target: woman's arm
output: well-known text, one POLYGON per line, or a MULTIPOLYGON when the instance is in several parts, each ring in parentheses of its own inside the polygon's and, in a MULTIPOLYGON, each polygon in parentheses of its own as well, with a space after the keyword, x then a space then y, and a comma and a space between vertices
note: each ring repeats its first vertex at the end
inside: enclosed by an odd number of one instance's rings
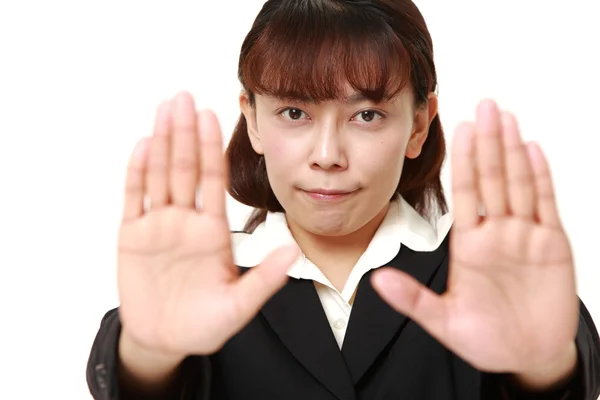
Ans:
POLYGON ((200 399, 208 399, 210 378, 210 365, 207 357, 189 357, 183 360, 156 354, 139 347, 125 333, 123 336, 117 308, 106 313, 102 321, 91 350, 87 367, 87 381, 90 392, 95 400, 144 399, 197 399, 199 394, 204 394, 200 399))
POLYGON ((118 355, 119 359, 117 367, 117 373, 121 392, 125 387, 129 391, 141 394, 159 396, 164 397, 174 385, 176 379, 181 365, 185 357, 163 355, 140 346, 122 328, 119 340, 118 349, 118 355))

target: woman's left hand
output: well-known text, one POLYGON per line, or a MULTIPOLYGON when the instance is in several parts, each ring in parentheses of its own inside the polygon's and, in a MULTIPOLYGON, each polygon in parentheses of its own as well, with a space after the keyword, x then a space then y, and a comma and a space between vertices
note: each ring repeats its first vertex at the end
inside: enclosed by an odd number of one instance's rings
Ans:
POLYGON ((559 218, 548 164, 538 145, 522 141, 515 118, 507 113, 501 113, 493 101, 484 101, 478 106, 476 123, 465 123, 456 130, 452 154, 452 183, 454 222, 450 239, 450 260, 447 290, 443 295, 438 295, 405 273, 385 268, 373 275, 373 284, 380 294, 392 307, 412 319, 453 352, 478 369, 489 372, 513 373, 527 385, 537 388, 550 386, 573 373, 577 359, 575 344, 579 312, 573 259, 569 243, 559 218))

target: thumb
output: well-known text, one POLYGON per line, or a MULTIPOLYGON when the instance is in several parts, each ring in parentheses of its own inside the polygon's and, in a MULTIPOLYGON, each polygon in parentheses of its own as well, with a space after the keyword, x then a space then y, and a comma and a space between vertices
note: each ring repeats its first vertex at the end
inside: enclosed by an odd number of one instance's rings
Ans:
POLYGON ((249 271, 243 274, 233 288, 237 309, 239 313, 238 318, 239 323, 244 325, 257 314, 263 305, 279 290, 284 286, 288 279, 287 272, 299 255, 299 250, 296 245, 292 245, 279 248, 269 255, 259 266, 251 268, 249 271))
POLYGON ((446 303, 442 297, 425 286, 409 274, 389 268, 383 268, 374 272, 372 276, 372 284, 374 288, 378 293, 392 308, 416 322, 431 335, 442 343, 446 341, 448 316, 446 303))

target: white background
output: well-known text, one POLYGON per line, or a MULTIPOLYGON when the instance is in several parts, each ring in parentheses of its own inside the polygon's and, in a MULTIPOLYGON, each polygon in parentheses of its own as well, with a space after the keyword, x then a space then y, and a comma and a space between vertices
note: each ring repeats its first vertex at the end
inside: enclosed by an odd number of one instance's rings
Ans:
MULTIPOLYGON (((217 1, 134 1, 2 0, 0 10, 0 399, 89 399, 84 375, 88 353, 103 313, 118 304, 115 281, 115 242, 121 208, 123 179, 127 158, 137 138, 150 133, 155 105, 184 88, 196 96, 199 106, 216 109, 228 139, 238 115, 237 59, 240 46, 263 0, 217 1)), ((600 297, 597 293, 599 261, 597 228, 600 224, 597 193, 599 183, 598 70, 597 40, 600 36, 594 1, 479 0, 475 1, 421 0, 419 4, 429 24, 434 39, 440 86, 440 113, 450 142, 454 128, 460 120, 472 118, 477 101, 489 96, 517 114, 527 139, 538 140, 546 151, 553 167, 560 209, 575 251, 580 295, 600 322, 600 297)), ((230 206, 231 225, 240 228, 247 210, 232 202, 230 206)))

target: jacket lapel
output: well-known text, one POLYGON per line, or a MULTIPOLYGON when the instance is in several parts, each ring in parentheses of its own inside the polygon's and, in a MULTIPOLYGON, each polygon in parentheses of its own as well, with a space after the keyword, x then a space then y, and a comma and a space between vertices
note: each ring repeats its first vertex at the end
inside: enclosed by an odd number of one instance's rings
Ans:
POLYGON ((330 391, 341 400, 351 400, 355 399, 354 387, 347 368, 334 336, 332 332, 312 281, 306 280, 290 279, 286 286, 282 289, 266 303, 262 310, 263 315, 284 344, 296 359, 319 381, 330 391))
MULTIPOLYGON (((406 317, 393 310, 377 293, 373 288, 370 282, 371 271, 362 277, 358 287, 342 349, 342 353, 350 372, 354 384, 356 384, 389 344, 394 342, 408 321, 406 317)), ((430 252, 416 252, 402 245, 400 252, 388 265, 410 274, 423 284, 429 286, 433 278, 443 263, 447 263, 447 247, 448 239, 446 239, 437 250, 430 252)))

